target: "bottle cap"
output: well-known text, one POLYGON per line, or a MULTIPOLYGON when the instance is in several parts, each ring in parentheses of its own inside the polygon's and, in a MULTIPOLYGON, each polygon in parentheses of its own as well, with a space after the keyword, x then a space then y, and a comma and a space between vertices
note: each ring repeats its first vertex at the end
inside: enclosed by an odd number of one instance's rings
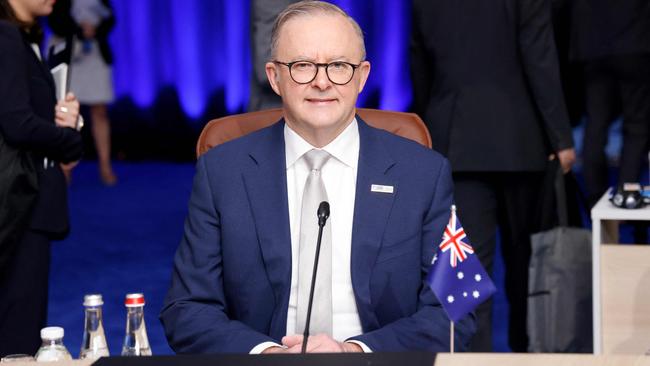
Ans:
POLYGON ((132 294, 127 294, 125 300, 125 306, 128 307, 132 307, 143 306, 145 305, 145 301, 144 296, 142 293, 130 293, 132 294))
POLYGON ((83 306, 90 307, 94 307, 103 305, 103 301, 102 296, 101 294, 89 294, 84 296, 84 299, 83 306))
POLYGON ((44 340, 52 340, 59 339, 63 338, 64 334, 64 330, 62 327, 58 327, 54 326, 55 327, 50 327, 42 328, 40 332, 41 338, 44 340))

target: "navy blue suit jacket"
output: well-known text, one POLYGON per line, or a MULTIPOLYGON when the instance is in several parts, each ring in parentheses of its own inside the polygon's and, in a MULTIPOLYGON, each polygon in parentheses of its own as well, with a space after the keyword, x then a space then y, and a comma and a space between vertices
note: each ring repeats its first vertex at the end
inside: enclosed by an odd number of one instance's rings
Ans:
MULTIPOLYGON (((262 130, 213 148, 199 159, 183 238, 176 254, 171 285, 160 317, 171 347, 178 353, 247 353, 257 344, 267 341, 279 342, 285 334, 291 279, 291 245, 287 195, 283 121, 262 130)), ((449 350, 449 321, 435 296, 423 280, 449 217, 452 200, 452 186, 449 163, 438 154, 414 142, 368 126, 357 116, 359 122, 360 148, 351 250, 351 274, 355 298, 364 333, 352 338, 363 342, 375 351, 427 350, 436 352, 449 350), (371 192, 371 184, 394 186, 394 194, 371 192)), ((456 325, 457 344, 465 344, 474 330, 473 318, 469 317, 456 325)))

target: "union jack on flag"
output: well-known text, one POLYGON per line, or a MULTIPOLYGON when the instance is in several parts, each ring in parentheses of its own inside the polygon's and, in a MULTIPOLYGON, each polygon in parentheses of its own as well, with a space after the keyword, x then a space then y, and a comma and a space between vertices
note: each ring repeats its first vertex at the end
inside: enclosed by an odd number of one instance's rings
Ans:
POLYGON ((449 223, 445 228, 441 242, 438 246, 427 276, 427 282, 449 317, 451 321, 456 322, 461 319, 496 292, 496 288, 475 254, 469 242, 466 234, 456 215, 456 208, 452 205, 449 223))
POLYGON ((453 268, 457 267, 458 262, 461 262, 467 259, 467 255, 475 253, 474 252, 473 248, 468 244, 462 241, 466 236, 464 229, 458 222, 454 209, 452 212, 449 222, 444 231, 442 244, 439 245, 440 249, 443 253, 450 250, 450 263, 453 268))

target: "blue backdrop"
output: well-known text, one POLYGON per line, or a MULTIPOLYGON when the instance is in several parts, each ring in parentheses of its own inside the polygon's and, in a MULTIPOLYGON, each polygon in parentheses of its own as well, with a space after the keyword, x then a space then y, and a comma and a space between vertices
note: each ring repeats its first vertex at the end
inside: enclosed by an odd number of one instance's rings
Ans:
MULTIPOLYGON (((244 111, 247 105, 251 69, 249 39, 249 16, 250 6, 248 1, 182 0, 113 0, 117 23, 110 38, 115 52, 114 79, 117 100, 130 100, 137 108, 146 109, 153 105, 162 90, 174 90, 182 110, 192 124, 204 124, 206 118, 219 117, 205 114, 215 94, 223 100, 223 115, 244 111)), ((410 7, 410 1, 373 0, 365 1, 339 0, 333 2, 340 6, 355 18, 364 30, 368 57, 372 65, 371 75, 366 88, 359 99, 359 105, 394 110, 407 110, 411 101, 411 95, 407 57, 410 7)))

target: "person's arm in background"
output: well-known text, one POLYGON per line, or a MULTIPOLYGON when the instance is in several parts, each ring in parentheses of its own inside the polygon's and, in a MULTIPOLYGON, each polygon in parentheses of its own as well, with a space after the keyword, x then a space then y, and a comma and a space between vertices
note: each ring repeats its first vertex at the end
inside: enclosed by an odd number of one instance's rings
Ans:
POLYGON ((108 39, 110 33, 115 25, 116 21, 113 8, 108 0, 106 0, 102 3, 109 9, 109 15, 101 20, 99 24, 91 29, 86 28, 85 37, 88 38, 92 38, 96 39, 99 45, 100 51, 105 62, 109 65, 113 63, 113 56, 108 39))
POLYGON ((81 29, 72 17, 70 12, 71 8, 71 0, 59 0, 55 2, 52 13, 47 17, 48 25, 54 34, 63 38, 68 38, 76 35, 81 37, 82 33, 81 29))
POLYGON ((553 26, 551 16, 552 12, 550 0, 521 0, 516 2, 518 6, 518 36, 520 55, 527 80, 535 102, 542 119, 552 149, 556 153, 565 172, 569 171, 575 160, 575 153, 570 125, 561 85, 557 50, 554 39, 553 26))
POLYGON ((426 121, 425 117, 426 109, 430 96, 430 92, 433 81, 434 60, 427 54, 426 47, 425 38, 419 26, 420 18, 424 14, 419 7, 418 1, 414 1, 412 9, 410 43, 409 47, 410 53, 410 59, 411 79, 413 86, 413 111, 426 121))
POLYGON ((111 3, 107 1, 103 4, 106 5, 110 12, 110 15, 107 17, 102 19, 100 23, 96 26, 95 31, 95 38, 99 39, 106 40, 109 34, 115 26, 116 21, 111 3))
POLYGON ((0 131, 8 144, 16 148, 28 149, 40 152, 49 157, 61 162, 70 162, 80 159, 82 152, 82 141, 80 133, 72 128, 64 127, 59 127, 52 121, 45 120, 34 113, 30 105, 30 98, 29 85, 31 77, 28 73, 27 68, 28 61, 25 47, 21 35, 17 28, 5 23, 0 25, 0 70, 3 70, 3 75, 0 79, 0 131))

